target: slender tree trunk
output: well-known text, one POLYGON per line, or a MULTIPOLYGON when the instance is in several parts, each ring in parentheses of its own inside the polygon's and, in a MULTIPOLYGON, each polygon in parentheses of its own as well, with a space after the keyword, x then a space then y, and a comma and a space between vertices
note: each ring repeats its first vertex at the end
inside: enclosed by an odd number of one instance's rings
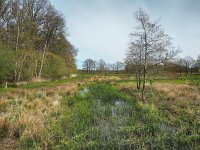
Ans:
MULTIPOLYGON (((144 72, 143 76, 143 80, 142 91, 141 97, 142 101, 146 103, 145 93, 146 83, 146 72, 144 72)), ((146 70, 146 66, 144 66, 144 71, 146 70)))
POLYGON ((40 68, 38 75, 38 78, 41 78, 43 69, 44 61, 46 53, 47 46, 47 42, 46 40, 45 44, 42 57, 40 68))
POLYGON ((17 36, 16 40, 15 53, 15 72, 14 70, 15 73, 14 78, 14 82, 18 83, 17 82, 17 76, 18 72, 17 74, 18 64, 18 60, 17 56, 19 41, 19 35, 20 31, 19 27, 19 23, 16 24, 18 24, 17 27, 17 36))
POLYGON ((8 88, 8 83, 9 82, 5 81, 5 88, 8 88))
POLYGON ((137 89, 140 90, 141 88, 141 79, 140 75, 137 75, 137 89))
POLYGON ((5 76, 5 88, 8 88, 7 76, 6 78, 5 76))
POLYGON ((139 74, 139 89, 141 89, 141 78, 139 74))
POLYGON ((20 81, 23 67, 23 64, 27 56, 26 54, 25 54, 22 60, 21 64, 19 68, 17 79, 17 82, 20 81))
POLYGON ((38 68, 38 62, 39 61, 35 60, 35 76, 37 79, 38 75, 38 70, 37 72, 38 68))
POLYGON ((137 76, 137 88, 139 91, 139 80, 137 76))
POLYGON ((143 75, 143 79, 142 92, 141 97, 142 101, 146 103, 145 92, 146 84, 146 80, 147 66, 147 52, 148 48, 147 45, 148 47, 147 42, 147 36, 145 28, 144 27, 145 35, 145 51, 144 58, 145 56, 144 61, 143 75))

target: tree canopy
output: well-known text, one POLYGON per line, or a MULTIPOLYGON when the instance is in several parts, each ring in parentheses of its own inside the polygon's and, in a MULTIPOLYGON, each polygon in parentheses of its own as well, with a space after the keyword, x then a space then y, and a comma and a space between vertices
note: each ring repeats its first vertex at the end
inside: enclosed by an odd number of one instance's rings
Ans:
POLYGON ((67 38, 68 33, 66 32, 66 28, 65 21, 63 15, 52 6, 48 0, 0 0, 0 49, 1 57, 6 56, 6 57, 1 59, 1 70, 7 70, 5 71, 1 71, 1 82, 6 78, 12 81, 17 82, 21 80, 26 80, 35 77, 41 78, 42 77, 57 77, 64 76, 73 72, 76 71, 76 59, 77 51, 67 38), (50 62, 57 64, 58 65, 46 65, 50 62), (49 71, 51 72, 51 75, 48 75, 49 71), (50 54, 53 57, 49 57, 50 54), (49 66, 49 69, 45 68, 49 66))

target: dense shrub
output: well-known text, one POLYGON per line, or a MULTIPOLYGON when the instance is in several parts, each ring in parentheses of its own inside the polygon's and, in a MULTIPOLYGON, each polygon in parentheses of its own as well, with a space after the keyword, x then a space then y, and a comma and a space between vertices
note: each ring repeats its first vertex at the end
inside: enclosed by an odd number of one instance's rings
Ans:
POLYGON ((51 78, 59 78, 65 75, 66 75, 67 71, 65 61, 63 58, 57 55, 51 54, 53 53, 48 53, 46 57, 47 57, 44 64, 44 74, 43 72, 44 77, 51 78))
POLYGON ((1 83, 6 80, 10 80, 11 79, 13 74, 14 74, 14 69, 15 65, 14 60, 15 54, 14 56, 14 51, 13 51, 10 49, 4 46, 0 46, 0 71, 1 69, 0 74, 0 83, 1 83))

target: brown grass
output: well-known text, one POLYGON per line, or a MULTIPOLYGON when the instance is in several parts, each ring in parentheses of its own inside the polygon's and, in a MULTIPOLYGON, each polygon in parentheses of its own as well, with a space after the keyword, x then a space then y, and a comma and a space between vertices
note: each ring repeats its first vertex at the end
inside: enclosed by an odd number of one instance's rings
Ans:
POLYGON ((157 83, 153 85, 153 88, 157 91, 163 93, 167 95, 167 99, 174 100, 181 100, 183 99, 192 101, 190 100, 200 100, 200 95, 198 91, 198 90, 193 87, 189 85, 183 84, 177 84, 161 83, 157 83))
POLYGON ((0 109, 4 109, 0 115, 0 146, 4 149, 8 149, 9 142, 13 143, 17 140, 27 138, 35 138, 43 140, 48 136, 48 132, 49 128, 48 119, 53 118, 56 113, 62 110, 61 104, 63 96, 74 96, 77 92, 77 84, 72 83, 54 87, 28 90, 26 89, 19 89, 13 92, 4 93, 0 95, 0 109))
POLYGON ((101 82, 112 81, 116 81, 120 80, 120 78, 115 76, 95 76, 93 77, 92 77, 88 79, 85 80, 85 82, 101 82))
POLYGON ((119 83, 118 82, 117 87, 120 91, 125 91, 129 89, 136 89, 136 84, 134 83, 129 83, 131 82, 127 83, 121 82, 123 83, 119 83))
POLYGON ((154 84, 153 87, 157 92, 157 94, 156 94, 158 97, 157 104, 163 107, 164 104, 167 109, 169 107, 171 111, 172 111, 175 113, 181 113, 182 110, 189 112, 191 114, 192 114, 197 117, 197 118, 200 123, 200 108, 199 110, 200 102, 200 93, 196 87, 184 84, 178 84, 160 83, 156 83, 158 84, 154 84))

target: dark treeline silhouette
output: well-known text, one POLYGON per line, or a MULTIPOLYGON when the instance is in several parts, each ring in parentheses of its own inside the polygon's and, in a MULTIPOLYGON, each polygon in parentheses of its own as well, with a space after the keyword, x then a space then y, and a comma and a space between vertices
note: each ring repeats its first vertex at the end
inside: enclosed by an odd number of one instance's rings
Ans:
MULTIPOLYGON (((188 56, 184 58, 176 58, 175 60, 169 61, 157 66, 157 68, 161 69, 167 73, 173 73, 177 75, 188 74, 199 74, 200 65, 199 60, 200 59, 196 59, 196 60, 189 56, 188 56)), ((136 72, 136 64, 133 62, 131 62, 127 60, 125 62, 125 73, 130 74, 132 74, 136 72)))
POLYGON ((108 63, 107 63, 102 59, 101 59, 98 61, 94 60, 90 58, 89 58, 85 60, 82 65, 82 73, 93 74, 109 74, 114 73, 118 74, 124 72, 124 63, 119 61, 116 62, 112 64, 108 63))
MULTIPOLYGON (((102 59, 99 61, 93 60, 95 59, 88 58, 83 62, 81 71, 82 73, 93 74, 101 74, 106 72, 108 74, 118 73, 125 74, 130 74, 128 75, 135 74, 137 71, 137 65, 132 59, 132 61, 126 58, 123 62, 118 61, 112 64, 107 63, 103 60, 102 59)), ((168 73, 173 74, 179 76, 179 75, 190 74, 199 74, 200 72, 200 54, 196 60, 193 58, 189 56, 187 56, 183 58, 174 58, 174 59, 159 65, 157 65, 157 70, 162 70, 163 73, 168 74, 168 73)))

